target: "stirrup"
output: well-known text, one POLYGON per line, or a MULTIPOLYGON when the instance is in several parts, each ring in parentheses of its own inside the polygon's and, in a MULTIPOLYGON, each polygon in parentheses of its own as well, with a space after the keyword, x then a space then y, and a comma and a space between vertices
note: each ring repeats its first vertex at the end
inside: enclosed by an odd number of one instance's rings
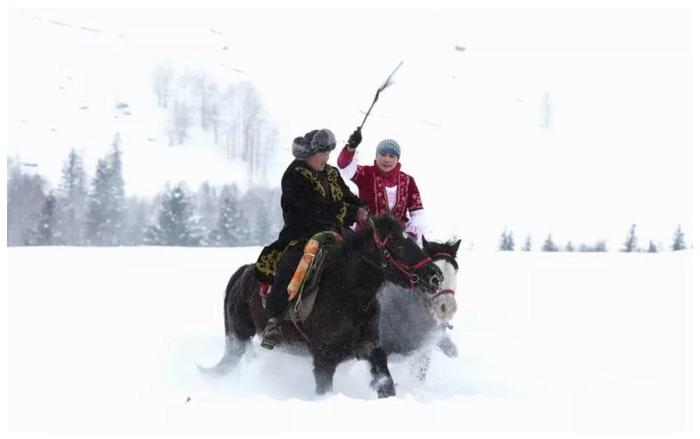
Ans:
POLYGON ((277 345, 281 342, 282 335, 281 324, 280 319, 274 317, 269 319, 267 324, 262 334, 262 338, 261 347, 271 350, 277 345))

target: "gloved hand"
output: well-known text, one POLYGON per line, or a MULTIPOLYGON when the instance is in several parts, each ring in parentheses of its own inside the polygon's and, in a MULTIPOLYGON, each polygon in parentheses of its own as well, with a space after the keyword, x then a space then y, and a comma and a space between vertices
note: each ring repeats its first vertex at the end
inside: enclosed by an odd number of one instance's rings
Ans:
POLYGON ((419 226, 410 224, 406 226, 405 231, 408 235, 412 237, 414 241, 419 242, 421 241, 422 234, 419 226))
POLYGON ((362 140, 362 136, 360 127, 358 127, 351 135, 348 140, 347 144, 350 148, 355 149, 360 144, 362 140))
POLYGON ((423 209, 421 209, 411 212, 410 213, 410 219, 405 228, 405 232, 414 238, 417 242, 421 242, 422 235, 425 228, 423 209))
POLYGON ((362 207, 359 207, 356 216, 356 222, 359 223, 364 223, 368 218, 368 210, 362 207))

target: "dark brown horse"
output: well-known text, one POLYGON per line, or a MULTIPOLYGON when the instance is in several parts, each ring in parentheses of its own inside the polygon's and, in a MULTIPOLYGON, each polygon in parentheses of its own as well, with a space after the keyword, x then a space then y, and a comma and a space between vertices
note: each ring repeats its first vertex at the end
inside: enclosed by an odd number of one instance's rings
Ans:
MULTIPOLYGON (((283 344, 293 348, 308 349, 313 358, 316 392, 321 394, 331 390, 336 366, 350 358, 367 359, 371 365, 372 385, 377 391, 379 397, 395 396, 394 383, 387 366, 387 356, 379 343, 379 307, 377 296, 380 286, 386 281, 405 287, 416 287, 427 295, 433 294, 439 289, 443 279, 442 273, 413 240, 403 233, 403 226, 391 217, 381 216, 359 233, 349 231, 345 234, 343 242, 329 248, 324 270, 321 275, 318 295, 312 312, 299 330, 289 321, 283 321, 283 344)), ((236 271, 227 285, 224 303, 226 346, 225 355, 216 366, 201 371, 218 374, 225 374, 234 368, 254 336, 261 333, 267 321, 259 294, 259 284, 255 278, 253 265, 245 265, 236 271)))

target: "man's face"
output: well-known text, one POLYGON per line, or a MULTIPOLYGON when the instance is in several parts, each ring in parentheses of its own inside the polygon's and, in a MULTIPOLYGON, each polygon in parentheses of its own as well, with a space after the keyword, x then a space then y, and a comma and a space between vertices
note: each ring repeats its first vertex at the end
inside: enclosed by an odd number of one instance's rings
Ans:
POLYGON ((324 169, 326 164, 329 160, 330 152, 317 152, 308 157, 306 161, 313 169, 317 171, 321 171, 324 169))

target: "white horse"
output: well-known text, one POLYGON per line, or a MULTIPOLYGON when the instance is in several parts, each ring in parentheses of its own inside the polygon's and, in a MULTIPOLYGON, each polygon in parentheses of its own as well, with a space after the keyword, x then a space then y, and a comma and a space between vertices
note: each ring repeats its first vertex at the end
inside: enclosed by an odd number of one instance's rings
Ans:
POLYGON ((444 278, 442 288, 428 300, 414 291, 388 284, 384 285, 378 295, 381 310, 379 320, 380 344, 387 354, 399 354, 410 357, 412 373, 421 380, 425 379, 430 363, 432 350, 436 347, 449 357, 453 358, 457 356, 457 348, 446 331, 451 327, 449 323, 456 313, 457 307, 456 299, 458 266, 456 258, 461 241, 442 243, 423 240, 423 250, 441 270, 444 278))

